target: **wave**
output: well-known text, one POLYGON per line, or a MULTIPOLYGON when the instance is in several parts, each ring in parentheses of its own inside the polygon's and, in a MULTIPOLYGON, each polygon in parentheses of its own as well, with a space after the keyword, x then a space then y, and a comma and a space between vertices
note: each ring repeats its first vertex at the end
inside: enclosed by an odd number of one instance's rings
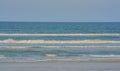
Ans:
MULTIPOLYGON (((106 58, 115 57, 113 58, 118 57, 120 58, 120 55, 110 54, 106 55, 102 55, 98 54, 100 55, 94 54, 79 54, 75 55, 69 55, 67 56, 71 57, 69 56, 78 58, 87 57, 89 57, 98 58, 96 57, 101 58, 106 58), (78 57, 76 57, 76 56, 77 56, 78 57)), ((44 56, 51 57, 64 56, 68 57, 66 56, 68 55, 62 54, 64 55, 54 54, 47 54, 44 56)))
POLYGON ((47 57, 56 57, 58 55, 54 54, 46 54, 47 57))
POLYGON ((57 43, 61 44, 65 43, 74 44, 87 43, 95 43, 93 44, 98 43, 120 43, 120 41, 110 40, 17 40, 11 39, 8 39, 4 40, 0 40, 0 43, 31 43, 35 44, 44 43, 54 44, 57 43))
POLYGON ((20 49, 33 48, 37 48, 35 49, 40 48, 48 48, 52 49, 57 48, 120 48, 120 46, 96 46, 93 45, 89 46, 0 46, 0 48, 5 48, 16 49, 20 49))
POLYGON ((105 58, 106 57, 107 58, 112 57, 116 58, 114 57, 119 57, 120 59, 120 55, 115 55, 111 54, 113 55, 90 55, 88 56, 95 57, 99 57, 103 58, 101 57, 105 58))
POLYGON ((68 34, 8 34, 0 33, 0 36, 120 36, 120 33, 85 33, 87 34, 80 33, 76 33, 70 34, 72 33, 68 34))
POLYGON ((77 57, 79 56, 75 57, 71 56, 73 57, 68 56, 70 57, 66 57, 60 58, 62 57, 56 58, 57 57, 53 58, 55 57, 50 58, 52 57, 44 58, 42 59, 38 58, 30 57, 32 58, 28 57, 30 58, 24 57, 8 57, 1 59, 0 58, 0 62, 58 62, 71 61, 78 61, 76 62, 81 61, 86 61, 84 62, 89 61, 109 61, 107 62, 112 61, 119 62, 120 60, 120 55, 88 55, 90 56, 86 55, 88 56, 83 57, 85 56, 81 57, 77 57))

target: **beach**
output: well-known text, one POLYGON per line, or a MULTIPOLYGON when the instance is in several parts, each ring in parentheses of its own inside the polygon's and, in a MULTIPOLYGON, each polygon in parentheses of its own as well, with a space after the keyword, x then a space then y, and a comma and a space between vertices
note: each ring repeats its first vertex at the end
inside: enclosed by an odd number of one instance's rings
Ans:
POLYGON ((55 62, 10 62, 10 63, 8 62, 0 63, 0 71, 119 71, 120 69, 120 61, 98 61, 100 62, 96 61, 86 61, 88 62, 84 61, 86 62, 76 61, 61 61, 63 62, 59 61, 61 62, 57 61, 59 62, 53 61, 55 62))

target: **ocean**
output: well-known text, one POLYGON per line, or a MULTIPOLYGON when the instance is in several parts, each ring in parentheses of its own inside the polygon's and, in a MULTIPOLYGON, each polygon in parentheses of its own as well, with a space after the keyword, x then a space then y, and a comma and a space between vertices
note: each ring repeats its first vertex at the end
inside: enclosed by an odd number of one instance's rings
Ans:
POLYGON ((23 60, 21 61, 34 60, 44 61, 53 60, 61 60, 59 61, 66 60, 73 60, 75 61, 80 60, 85 61, 99 59, 105 59, 114 58, 119 59, 120 57, 120 22, 0 22, 0 60, 1 62, 6 61, 12 61, 23 60))

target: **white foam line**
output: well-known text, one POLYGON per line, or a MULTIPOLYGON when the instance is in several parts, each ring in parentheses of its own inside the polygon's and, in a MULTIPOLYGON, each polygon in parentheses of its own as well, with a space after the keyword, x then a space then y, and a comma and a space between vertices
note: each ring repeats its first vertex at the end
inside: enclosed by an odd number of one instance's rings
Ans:
POLYGON ((71 34, 2 34, 1 32, 0 36, 120 36, 120 34, 118 33, 100 33, 92 34, 94 33, 86 34, 79 33, 71 34))
POLYGON ((92 59, 94 58, 84 59, 86 58, 82 59, 83 58, 79 59, 81 58, 77 59, 70 58, 64 59, 49 59, 39 60, 35 59, 23 60, 17 59, 19 60, 15 59, 17 60, 0 60, 0 63, 34 63, 38 62, 36 63, 41 62, 53 62, 51 63, 56 62, 87 62, 85 61, 90 62, 97 62, 95 61, 100 62, 104 62, 102 61, 107 62, 120 62, 120 58, 118 57, 114 57, 104 58, 98 57, 100 58, 96 58, 92 59))
POLYGON ((31 46, 0 46, 0 48, 12 48, 15 49, 13 48, 17 49, 15 48, 19 49, 30 48, 120 48, 120 46, 35 46, 37 47, 31 46))
POLYGON ((59 44, 66 43, 74 44, 74 43, 78 44, 83 43, 120 43, 120 41, 104 40, 15 40, 11 39, 8 39, 4 40, 0 40, 0 43, 30 43, 37 44, 42 43, 46 43, 50 44, 48 43, 52 44, 59 43, 59 44))

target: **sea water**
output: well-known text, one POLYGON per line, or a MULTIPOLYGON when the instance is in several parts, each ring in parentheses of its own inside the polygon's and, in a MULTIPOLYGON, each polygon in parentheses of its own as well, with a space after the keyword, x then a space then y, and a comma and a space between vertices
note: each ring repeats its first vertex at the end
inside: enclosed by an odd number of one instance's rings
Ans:
POLYGON ((100 58, 120 58, 120 23, 118 22, 0 22, 0 61, 11 60, 42 60, 40 61, 49 60, 82 60, 100 58))

